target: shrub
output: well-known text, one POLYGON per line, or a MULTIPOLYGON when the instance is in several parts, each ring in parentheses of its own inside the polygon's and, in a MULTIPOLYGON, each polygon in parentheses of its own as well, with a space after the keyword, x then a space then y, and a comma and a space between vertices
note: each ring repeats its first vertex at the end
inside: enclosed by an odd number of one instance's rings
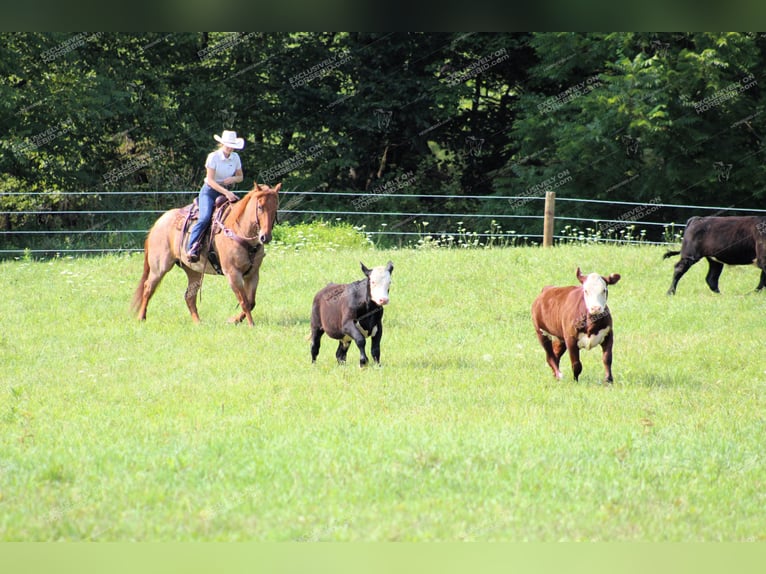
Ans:
POLYGON ((369 236, 364 232, 365 226, 357 227, 340 221, 330 222, 320 220, 315 222, 293 224, 286 222, 274 227, 273 234, 273 245, 296 249, 321 249, 356 248, 372 245, 369 236))

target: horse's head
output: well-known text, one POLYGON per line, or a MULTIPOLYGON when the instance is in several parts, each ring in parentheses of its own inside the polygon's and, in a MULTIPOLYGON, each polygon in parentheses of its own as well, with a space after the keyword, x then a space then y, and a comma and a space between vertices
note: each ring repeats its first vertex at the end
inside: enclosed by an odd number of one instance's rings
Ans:
POLYGON ((251 192, 255 195, 250 203, 254 206, 259 230, 258 237, 262 244, 266 244, 270 242, 272 238, 272 231, 273 227, 276 223, 278 206, 279 205, 278 194, 282 183, 278 183, 274 188, 266 184, 256 184, 251 192))

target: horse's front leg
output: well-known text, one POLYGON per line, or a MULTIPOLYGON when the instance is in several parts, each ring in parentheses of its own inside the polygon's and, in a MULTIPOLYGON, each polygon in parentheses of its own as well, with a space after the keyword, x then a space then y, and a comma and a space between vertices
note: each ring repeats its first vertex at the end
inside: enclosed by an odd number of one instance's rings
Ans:
POLYGON ((229 319, 229 322, 236 323, 241 323, 246 317, 249 326, 254 326, 254 322, 252 316, 252 310, 254 307, 254 296, 250 296, 248 282, 239 271, 233 271, 227 275, 231 289, 235 294, 242 310, 240 314, 236 315, 229 319))
POLYGON ((244 277, 244 288, 245 298, 247 305, 239 315, 232 318, 235 322, 241 322, 247 317, 250 325, 253 326, 252 311, 255 307, 256 292, 257 290, 259 279, 259 272, 257 269, 253 269, 248 275, 244 277))
POLYGON ((241 323, 246 317, 248 320, 248 325, 253 326, 252 310, 254 309, 256 300, 256 293, 259 281, 259 273, 260 267, 265 255, 262 246, 256 253, 250 263, 250 268, 245 275, 241 275, 242 279, 242 288, 243 298, 239 301, 243 311, 237 315, 232 317, 229 321, 235 323, 241 323), (245 304, 241 303, 244 299, 245 304))

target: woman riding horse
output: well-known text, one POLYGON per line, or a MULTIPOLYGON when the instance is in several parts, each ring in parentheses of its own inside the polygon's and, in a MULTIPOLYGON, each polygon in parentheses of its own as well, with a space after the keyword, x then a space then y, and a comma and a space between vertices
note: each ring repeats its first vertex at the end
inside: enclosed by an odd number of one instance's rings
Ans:
POLYGON ((210 224, 214 208, 216 198, 223 194, 231 202, 237 201, 238 197, 229 190, 229 186, 243 181, 243 174, 240 156, 232 150, 241 150, 244 146, 244 138, 238 138, 236 132, 225 130, 221 136, 216 135, 212 137, 219 143, 219 147, 208 155, 205 163, 206 171, 205 182, 199 192, 199 216, 198 220, 191 230, 187 251, 189 261, 193 263, 199 261, 201 246, 201 237, 210 224))

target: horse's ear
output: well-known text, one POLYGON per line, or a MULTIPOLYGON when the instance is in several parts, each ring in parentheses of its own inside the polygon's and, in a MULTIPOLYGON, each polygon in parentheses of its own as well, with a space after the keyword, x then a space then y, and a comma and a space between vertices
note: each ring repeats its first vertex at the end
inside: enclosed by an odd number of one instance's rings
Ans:
POLYGON ((281 188, 282 184, 282 182, 280 182, 274 187, 274 191, 278 193, 281 188))

